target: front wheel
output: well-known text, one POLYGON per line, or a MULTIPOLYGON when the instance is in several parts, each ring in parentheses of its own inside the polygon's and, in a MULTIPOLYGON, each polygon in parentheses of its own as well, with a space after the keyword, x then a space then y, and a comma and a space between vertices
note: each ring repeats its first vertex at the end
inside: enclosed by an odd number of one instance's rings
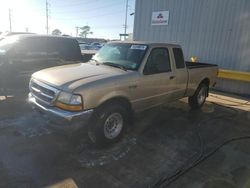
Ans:
POLYGON ((200 85, 197 89, 194 95, 188 98, 188 100, 189 104, 192 109, 198 109, 202 107, 206 100, 206 99, 208 92, 208 86, 204 84, 200 84, 200 85))
POLYGON ((103 146, 116 142, 120 140, 123 134, 128 121, 128 113, 126 109, 120 105, 112 104, 105 106, 100 109, 95 113, 89 126, 88 135, 92 143, 93 143, 98 146, 103 146))

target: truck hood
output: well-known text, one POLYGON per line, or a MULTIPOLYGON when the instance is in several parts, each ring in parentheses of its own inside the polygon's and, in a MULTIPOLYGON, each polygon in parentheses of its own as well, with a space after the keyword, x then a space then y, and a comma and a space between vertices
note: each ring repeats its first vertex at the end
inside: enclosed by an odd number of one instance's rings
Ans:
POLYGON ((67 90, 71 91, 82 85, 92 81, 94 81, 108 77, 110 77, 126 73, 125 71, 110 67, 102 65, 95 65, 87 63, 78 63, 80 64, 75 64, 60 66, 55 67, 42 70, 37 72, 32 75, 32 78, 43 82, 62 90, 67 90))

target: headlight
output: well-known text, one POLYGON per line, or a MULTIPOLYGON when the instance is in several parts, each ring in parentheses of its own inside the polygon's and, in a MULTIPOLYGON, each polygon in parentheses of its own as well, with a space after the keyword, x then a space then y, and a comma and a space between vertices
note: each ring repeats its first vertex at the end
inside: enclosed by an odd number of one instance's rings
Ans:
POLYGON ((71 99, 70 100, 70 104, 75 105, 82 105, 82 99, 80 95, 72 95, 71 99))
POLYGON ((58 96, 57 101, 67 104, 70 104, 70 101, 72 94, 64 92, 60 92, 59 97, 58 96))
POLYGON ((79 111, 83 110, 83 106, 82 97, 80 95, 72 94, 65 92, 61 92, 59 95, 58 99, 57 97, 56 105, 57 107, 65 110, 74 111, 79 111))

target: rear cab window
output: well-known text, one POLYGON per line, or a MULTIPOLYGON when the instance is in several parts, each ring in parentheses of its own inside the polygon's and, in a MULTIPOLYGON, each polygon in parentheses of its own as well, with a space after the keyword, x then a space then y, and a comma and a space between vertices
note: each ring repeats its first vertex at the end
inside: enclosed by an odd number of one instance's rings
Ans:
POLYGON ((173 52, 175 60, 176 68, 179 69, 185 68, 185 65, 183 53, 181 48, 173 48, 173 52))

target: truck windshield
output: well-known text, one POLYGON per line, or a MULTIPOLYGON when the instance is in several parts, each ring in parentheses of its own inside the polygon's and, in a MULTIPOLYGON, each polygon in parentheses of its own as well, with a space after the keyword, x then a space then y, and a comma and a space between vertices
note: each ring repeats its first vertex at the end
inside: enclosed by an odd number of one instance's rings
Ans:
POLYGON ((8 37, 7 37, 0 41, 0 54, 5 54, 19 39, 19 37, 15 36, 10 36, 8 37))
POLYGON ((131 70, 137 70, 145 54, 148 47, 147 45, 143 44, 139 44, 119 43, 111 43, 104 46, 103 46, 93 58, 93 60, 97 61, 99 63, 116 65, 131 70))

